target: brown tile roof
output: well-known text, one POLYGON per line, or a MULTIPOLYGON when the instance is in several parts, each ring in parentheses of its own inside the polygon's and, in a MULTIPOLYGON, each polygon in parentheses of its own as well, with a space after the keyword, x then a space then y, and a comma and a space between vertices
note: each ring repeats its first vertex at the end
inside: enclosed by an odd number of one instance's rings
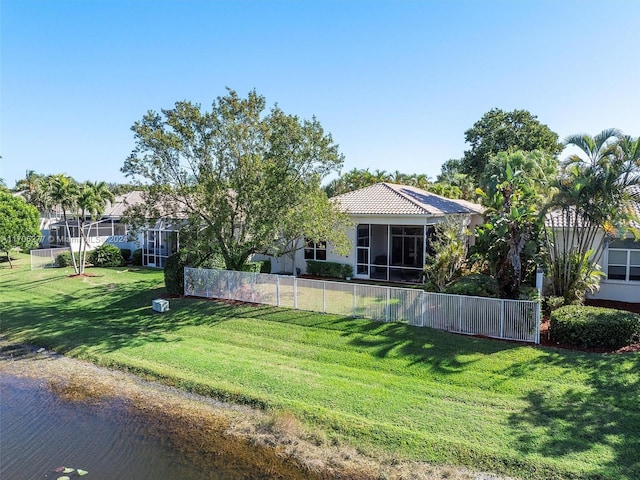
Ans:
POLYGON ((350 214, 377 215, 399 215, 438 216, 459 213, 483 213, 483 207, 467 201, 450 199, 414 187, 383 182, 350 192, 344 193, 331 199, 339 203, 343 211, 350 214))

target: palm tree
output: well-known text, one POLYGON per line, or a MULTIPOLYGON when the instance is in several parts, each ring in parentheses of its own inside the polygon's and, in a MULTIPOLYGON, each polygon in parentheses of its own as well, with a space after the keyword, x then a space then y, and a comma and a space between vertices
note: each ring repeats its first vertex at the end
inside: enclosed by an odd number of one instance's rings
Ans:
POLYGON ((598 265, 608 239, 633 229, 632 220, 637 220, 630 205, 631 199, 628 187, 640 184, 640 163, 638 159, 638 140, 623 136, 617 129, 608 129, 593 137, 584 134, 568 137, 565 144, 577 147, 579 151, 568 158, 556 184, 557 192, 546 207, 545 212, 548 225, 545 238, 550 276, 554 295, 563 296, 570 302, 583 300, 587 289, 596 290, 601 274, 598 265))
MULTIPOLYGON (((50 191, 50 196, 52 204, 60 207, 62 211, 64 221, 66 227, 67 237, 71 243, 71 234, 68 221, 67 212, 76 212, 79 193, 79 189, 77 183, 70 177, 64 174, 57 174, 50 177, 51 186, 50 191)), ((71 257, 74 270, 76 274, 80 273, 75 257, 73 253, 73 248, 71 248, 71 257)))
POLYGON ((108 201, 114 201, 114 196, 105 182, 90 182, 88 181, 80 187, 77 199, 77 210, 79 230, 83 243, 80 251, 79 270, 79 274, 83 274, 86 259, 86 255, 89 242, 88 233, 84 231, 88 221, 90 230, 92 222, 98 220, 104 212, 108 201))

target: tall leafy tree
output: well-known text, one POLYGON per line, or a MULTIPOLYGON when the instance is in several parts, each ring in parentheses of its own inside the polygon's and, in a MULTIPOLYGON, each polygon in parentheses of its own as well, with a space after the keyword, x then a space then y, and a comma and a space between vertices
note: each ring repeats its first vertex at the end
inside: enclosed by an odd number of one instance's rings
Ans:
POLYGON ((640 233, 634 226, 639 220, 631 207, 632 198, 628 187, 640 184, 640 163, 638 159, 638 140, 624 135, 617 129, 607 129, 594 136, 586 134, 573 135, 566 139, 566 144, 575 147, 578 151, 566 159, 556 186, 557 192, 548 204, 545 211, 547 225, 545 239, 548 261, 549 276, 554 295, 565 297, 567 302, 583 302, 587 290, 596 290, 601 275, 599 263, 607 241, 613 237, 622 235, 631 230, 636 235, 640 233))
POLYGON ((15 196, 8 192, 0 190, 0 251, 5 252, 11 268, 13 267, 10 255, 10 250, 16 248, 29 249, 37 246, 40 238, 39 221, 40 217, 37 209, 18 196, 15 196))
POLYGON ((536 116, 525 110, 516 110, 508 112, 495 108, 484 114, 482 118, 465 132, 465 141, 471 145, 470 150, 464 152, 464 156, 461 162, 461 171, 475 179, 481 176, 490 158, 499 152, 520 150, 525 151, 539 150, 554 156, 562 152, 564 146, 559 141, 558 135, 550 130, 548 126, 539 122, 536 116))
POLYGON ((539 260, 538 255, 539 236, 542 229, 540 214, 544 200, 550 191, 548 186, 555 178, 557 171, 557 160, 552 156, 539 151, 527 152, 517 151, 515 152, 501 152, 490 159, 481 178, 481 192, 483 204, 487 207, 485 214, 486 223, 479 228, 479 249, 485 257, 493 276, 497 279, 501 296, 508 298, 517 298, 524 281, 532 276, 539 260))
MULTIPOLYGON (((325 133, 317 119, 301 120, 296 116, 285 114, 277 105, 265 113, 266 99, 253 91, 244 99, 231 89, 228 94, 215 100, 210 111, 203 111, 199 105, 186 101, 177 102, 173 108, 156 112, 151 111, 132 126, 136 147, 121 169, 126 175, 149 184, 145 197, 145 204, 131 211, 132 216, 142 222, 163 218, 183 219, 192 231, 198 230, 199 246, 221 253, 228 269, 240 269, 253 253, 268 253, 282 232, 291 231, 292 212, 305 208, 309 199, 320 194, 320 181, 341 166, 343 158, 330 134, 325 133)), ((344 233, 339 229, 326 233, 332 237, 323 239, 335 245, 345 245, 344 233)), ((317 237, 313 223, 296 226, 307 237, 317 237)), ((335 215, 339 215, 335 206, 327 202, 318 208, 330 208, 335 215)))

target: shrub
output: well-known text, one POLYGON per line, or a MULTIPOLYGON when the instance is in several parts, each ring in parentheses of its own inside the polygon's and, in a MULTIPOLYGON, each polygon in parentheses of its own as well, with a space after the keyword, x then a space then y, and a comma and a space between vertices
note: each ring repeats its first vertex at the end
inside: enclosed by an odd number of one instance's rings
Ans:
POLYGON ((92 264, 99 267, 114 267, 121 266, 124 261, 120 249, 114 245, 106 243, 101 245, 91 252, 90 253, 89 257, 92 264))
POLYGON ((550 322, 550 334, 553 339, 560 343, 586 347, 619 348, 638 340, 638 336, 640 332, 640 315, 629 312, 614 309, 586 306, 569 305, 558 308, 551 313, 550 322))
POLYGON ((132 264, 135 266, 142 266, 142 249, 136 249, 132 254, 132 264))
POLYGON ((345 278, 351 278, 353 275, 353 267, 349 264, 343 264, 342 267, 342 277, 345 278))
POLYGON ((164 269, 164 274, 165 286, 169 294, 174 295, 184 295, 184 267, 192 267, 212 269, 224 269, 225 265, 223 257, 219 254, 215 252, 211 253, 204 257, 199 253, 183 249, 167 258, 164 269))
POLYGON ((339 263, 335 262, 327 262, 311 260, 307 260, 307 274, 316 276, 325 277, 341 278, 343 274, 343 269, 346 264, 339 263))
MULTIPOLYGON (((242 271, 258 273, 271 273, 271 262, 268 260, 260 260, 262 261, 247 262, 243 267, 242 271)), ((224 268, 224 265, 220 268, 224 268)))
POLYGON ((451 294, 475 296, 494 298, 499 298, 499 288, 497 280, 488 275, 477 273, 461 277, 446 287, 444 293, 451 294))
POLYGON ((187 259, 188 255, 184 252, 177 252, 166 259, 164 270, 164 279, 167 292, 172 295, 184 295, 184 269, 187 263, 187 259))
POLYGON ((125 262, 127 262, 131 259, 132 251, 129 249, 124 248, 120 250, 122 257, 123 258, 125 262))
MULTIPOLYGON (((73 266, 71 255, 71 252, 67 251, 62 253, 57 256, 56 260, 57 266, 62 268, 69 267, 73 266)), ((79 264, 79 252, 74 253, 76 264, 79 264)), ((85 266, 87 263, 85 260, 85 266)))

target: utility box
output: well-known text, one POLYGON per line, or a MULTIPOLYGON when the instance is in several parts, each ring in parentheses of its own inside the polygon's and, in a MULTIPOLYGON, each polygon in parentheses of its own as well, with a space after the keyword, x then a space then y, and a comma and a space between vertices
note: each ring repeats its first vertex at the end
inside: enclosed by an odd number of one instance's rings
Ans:
POLYGON ((152 301, 152 309, 157 312, 161 312, 160 313, 169 311, 169 303, 167 300, 161 299, 157 299, 152 301))

